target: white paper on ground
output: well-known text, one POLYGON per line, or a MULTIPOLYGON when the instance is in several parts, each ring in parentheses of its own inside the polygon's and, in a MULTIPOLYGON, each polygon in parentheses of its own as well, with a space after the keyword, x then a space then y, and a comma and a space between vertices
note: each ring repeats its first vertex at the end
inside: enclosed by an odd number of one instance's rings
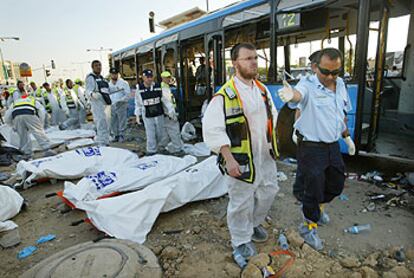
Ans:
POLYGON ((210 149, 207 146, 204 142, 200 142, 193 145, 185 143, 183 149, 186 154, 188 154, 196 156, 209 156, 211 153, 210 149))
POLYGON ((57 155, 30 161, 21 161, 17 164, 16 173, 24 179, 25 187, 29 187, 31 182, 40 178, 50 178, 67 180, 72 179, 76 179, 99 172, 102 169, 108 169, 130 167, 139 164, 139 159, 137 154, 125 149, 106 147, 93 146, 65 152, 57 155), (25 177, 28 172, 32 173, 29 177, 25 177))
POLYGON ((79 208, 85 210, 89 218, 98 229, 118 239, 127 239, 139 243, 144 243, 148 234, 160 213, 169 211, 190 202, 220 197, 228 192, 223 176, 218 169, 216 162, 216 157, 212 156, 204 161, 166 179, 157 182, 139 191, 134 192, 110 198, 80 203, 79 208))
POLYGON ((0 221, 0 232, 12 230, 18 227, 18 225, 14 222, 10 220, 6 220, 8 221, 0 221))
POLYGON ((6 221, 12 218, 19 213, 24 200, 22 196, 18 192, 11 188, 7 186, 0 186, 0 231, 4 231, 11 230, 18 226, 12 221, 6 221))
POLYGON ((115 165, 111 168, 102 169, 101 171, 85 177, 76 184, 69 182, 65 182, 63 196, 76 206, 81 202, 90 201, 95 200, 102 196, 116 192, 122 192, 139 190, 151 184, 164 179, 181 171, 196 163, 197 159, 193 156, 188 155, 182 158, 173 156, 160 155, 151 156, 140 158, 137 164, 123 167, 118 167, 115 165))

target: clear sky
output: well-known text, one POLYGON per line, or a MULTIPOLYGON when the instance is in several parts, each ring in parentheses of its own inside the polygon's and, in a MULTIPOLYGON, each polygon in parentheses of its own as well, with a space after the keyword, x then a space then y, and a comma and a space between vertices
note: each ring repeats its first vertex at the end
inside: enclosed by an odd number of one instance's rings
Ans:
MULTIPOLYGON (((0 46, 3 52, 5 60, 29 63, 33 69, 40 68, 43 64, 50 65, 51 58, 55 61, 57 69, 52 72, 51 79, 64 78, 80 78, 90 70, 90 66, 85 62, 101 58, 100 52, 87 52, 86 49, 111 48, 115 50, 128 46, 150 36, 148 25, 148 12, 155 11, 155 21, 157 22, 197 6, 206 10, 206 0, 155 0, 151 1, 137 0, 82 0, 1 0, 0 36, 15 36, 20 37, 20 41, 10 41, 0 42, 0 46)), ((409 16, 396 19, 392 19, 389 26, 388 51, 403 50, 406 44, 409 16)), ((209 10, 214 10, 235 2, 235 0, 209 0, 209 10)), ((293 60, 310 54, 302 55, 305 50, 301 48, 292 52, 293 60)), ((39 82, 43 81, 43 71, 34 71, 34 80, 39 82)), ((375 54, 375 46, 369 52, 369 57, 375 54)), ((105 58, 109 52, 104 52, 101 57, 105 58)), ((160 32, 162 29, 156 27, 156 31, 160 32)), ((376 41, 372 37, 369 41, 376 41)), ((306 52, 310 51, 307 46, 306 52)))
MULTIPOLYGON (((128 46, 150 36, 148 24, 148 13, 154 10, 156 23, 162 20, 197 6, 206 10, 206 0, 154 0, 150 1, 138 0, 35 0, 1 0, 0 37, 7 36, 15 36, 20 37, 20 41, 8 40, 0 43, 5 60, 10 60, 29 63, 34 69, 40 67, 44 64, 50 65, 50 60, 54 59, 57 69, 52 72, 51 79, 58 77, 81 77, 81 67, 85 75, 91 67, 86 64, 72 64, 100 59, 100 52, 86 52, 86 49, 111 48, 115 50, 128 46)), ((210 11, 238 1, 233 0, 209 0, 210 11)), ((43 74, 39 71, 34 71, 34 77, 35 81, 43 81, 43 74)), ((102 57, 106 57, 108 52, 102 53, 102 57)), ((162 29, 156 27, 156 31, 160 32, 162 29)))

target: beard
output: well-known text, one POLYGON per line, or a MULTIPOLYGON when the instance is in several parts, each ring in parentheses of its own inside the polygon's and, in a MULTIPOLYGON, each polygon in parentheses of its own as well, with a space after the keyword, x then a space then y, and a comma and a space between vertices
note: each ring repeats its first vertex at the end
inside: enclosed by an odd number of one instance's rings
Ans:
POLYGON ((241 77, 245 79, 252 79, 256 78, 257 72, 257 68, 254 70, 250 70, 249 68, 245 68, 238 66, 237 69, 241 77))

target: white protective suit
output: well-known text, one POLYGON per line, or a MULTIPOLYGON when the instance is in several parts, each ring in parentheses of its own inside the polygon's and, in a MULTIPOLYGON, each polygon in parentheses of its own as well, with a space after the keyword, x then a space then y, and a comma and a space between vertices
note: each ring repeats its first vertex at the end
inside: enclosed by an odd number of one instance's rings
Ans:
POLYGON ((109 122, 110 112, 111 106, 106 104, 102 96, 99 92, 97 83, 91 73, 87 77, 85 83, 86 94, 90 100, 91 106, 94 122, 96 126, 97 131, 96 142, 101 145, 109 145, 109 122), (95 97, 91 97, 93 92, 95 97))
MULTIPOLYGON (((47 99, 50 105, 51 110, 51 114, 50 123, 48 123, 47 120, 47 115, 45 118, 45 127, 48 127, 50 125, 54 126, 59 124, 60 110, 61 110, 57 99, 53 92, 52 91, 47 92, 47 99)), ((46 103, 45 99, 43 104, 45 105, 46 108, 46 103)))
POLYGON ((6 112, 5 117, 5 123, 11 126, 15 129, 18 134, 20 138, 19 148, 24 154, 29 155, 33 154, 32 142, 30 136, 30 132, 34 137, 43 151, 47 150, 51 147, 51 143, 44 131, 43 124, 45 118, 46 112, 41 104, 37 100, 36 103, 37 115, 18 115, 13 119, 12 115, 13 107, 9 108, 6 112))
POLYGON ((176 153, 182 151, 184 145, 181 136, 180 126, 177 118, 178 114, 173 103, 174 103, 174 96, 171 91, 170 87, 168 86, 162 86, 162 90, 163 96, 167 101, 164 105, 164 111, 166 111, 164 119, 165 133, 164 131, 165 137, 162 139, 166 141, 161 144, 163 145, 167 145, 169 140, 172 143, 168 145, 168 151, 172 153, 176 153))
MULTIPOLYGON (((165 138, 164 125, 164 114, 156 117, 147 118, 145 115, 145 107, 144 107, 141 95, 139 91, 139 86, 138 84, 135 96, 135 115, 140 117, 143 120, 146 132, 147 145, 146 148, 147 153, 152 154, 157 153, 159 147, 161 149, 166 147, 165 142, 166 142, 165 138)), ((168 100, 163 94, 161 99, 163 107, 168 106, 168 100)), ((156 84, 154 83, 151 85, 153 86, 156 84)))
MULTIPOLYGON (((253 234, 253 228, 257 226, 263 222, 273 202, 275 196, 279 189, 277 182, 277 172, 276 163, 269 154, 269 146, 266 136, 266 126, 267 118, 265 105, 262 98, 260 89, 254 84, 247 86, 235 76, 234 80, 242 101, 244 113, 249 123, 253 156, 253 160, 255 168, 255 182, 251 184, 241 181, 227 175, 225 180, 228 186, 229 194, 229 202, 227 212, 227 221, 233 246, 236 247, 246 243, 250 242, 253 234)), ((230 140, 226 132, 224 111, 223 110, 224 97, 218 96, 212 99, 203 117, 203 137, 205 142, 213 152, 219 153, 221 147, 226 145, 230 146, 230 140)), ((272 102, 272 111, 275 127, 277 118, 277 112, 272 102)), ((267 91, 269 100, 271 98, 271 94, 267 91)))
POLYGON ((81 107, 83 107, 83 106, 74 90, 67 88, 68 91, 75 104, 76 108, 69 108, 67 102, 67 98, 66 94, 62 97, 61 95, 60 102, 62 109, 68 118, 59 126, 62 129, 79 129, 80 127, 79 112, 81 107))
POLYGON ((115 138, 119 138, 120 136, 124 137, 127 126, 127 120, 128 98, 130 93, 130 89, 129 85, 124 79, 118 78, 114 84, 112 79, 109 83, 109 90, 112 103, 111 108, 111 130, 112 134, 115 138))
POLYGON ((6 105, 9 108, 13 105, 14 101, 21 97, 22 94, 18 88, 12 93, 14 94, 11 94, 7 100, 6 105))
POLYGON ((79 113, 79 118, 80 124, 85 124, 87 121, 86 116, 87 118, 87 112, 89 109, 89 102, 86 95, 85 90, 82 86, 74 86, 75 92, 77 95, 79 100, 82 104, 82 106, 80 106, 79 113))
POLYGON ((67 116, 62 106, 61 107, 62 98, 65 98, 65 94, 64 89, 60 87, 56 87, 53 91, 59 96, 57 100, 58 100, 60 106, 59 107, 58 120, 58 124, 62 124, 67 118, 67 116))

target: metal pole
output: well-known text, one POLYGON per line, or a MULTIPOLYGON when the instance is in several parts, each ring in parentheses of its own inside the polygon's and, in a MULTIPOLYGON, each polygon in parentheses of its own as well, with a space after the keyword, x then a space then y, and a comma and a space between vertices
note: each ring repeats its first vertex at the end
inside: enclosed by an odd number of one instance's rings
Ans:
POLYGON ((207 13, 208 11, 209 13, 209 0, 206 0, 207 13))
POLYGON ((342 63, 342 67, 340 75, 341 76, 343 77, 344 76, 345 64, 345 38, 346 37, 342 36, 338 38, 338 47, 340 51, 341 51, 343 56, 342 59, 343 59, 342 63))
POLYGON ((364 97, 366 89, 366 71, 367 61, 368 39, 369 32, 370 10, 370 0, 359 0, 358 14, 357 23, 357 40, 355 60, 354 77, 357 82, 358 86, 357 104, 356 119, 356 124, 355 128, 354 139, 357 151, 360 149, 361 145, 362 125, 363 117, 364 97))
POLYGON ((49 82, 47 80, 46 69, 44 63, 43 65, 43 70, 45 81, 45 82, 49 82))
POLYGON ((3 53, 0 47, 0 53, 1 61, 2 71, 3 71, 6 83, 7 85, 8 83, 8 75, 7 71, 5 67, 3 53))
POLYGON ((385 60, 386 49, 387 35, 389 14, 389 10, 384 1, 381 6, 381 17, 378 38, 377 44, 376 63, 375 67, 374 96, 372 102, 372 109, 370 123, 369 135, 368 140, 367 151, 370 151, 374 148, 379 129, 378 125, 379 125, 381 98, 383 90, 383 80, 385 60))
POLYGON ((276 15, 277 7, 280 1, 281 0, 272 0, 271 2, 270 23, 270 27, 271 33, 270 37, 271 41, 270 48, 270 64, 268 74, 268 81, 271 82, 276 82, 277 80, 277 34, 278 24, 276 19, 276 15))

